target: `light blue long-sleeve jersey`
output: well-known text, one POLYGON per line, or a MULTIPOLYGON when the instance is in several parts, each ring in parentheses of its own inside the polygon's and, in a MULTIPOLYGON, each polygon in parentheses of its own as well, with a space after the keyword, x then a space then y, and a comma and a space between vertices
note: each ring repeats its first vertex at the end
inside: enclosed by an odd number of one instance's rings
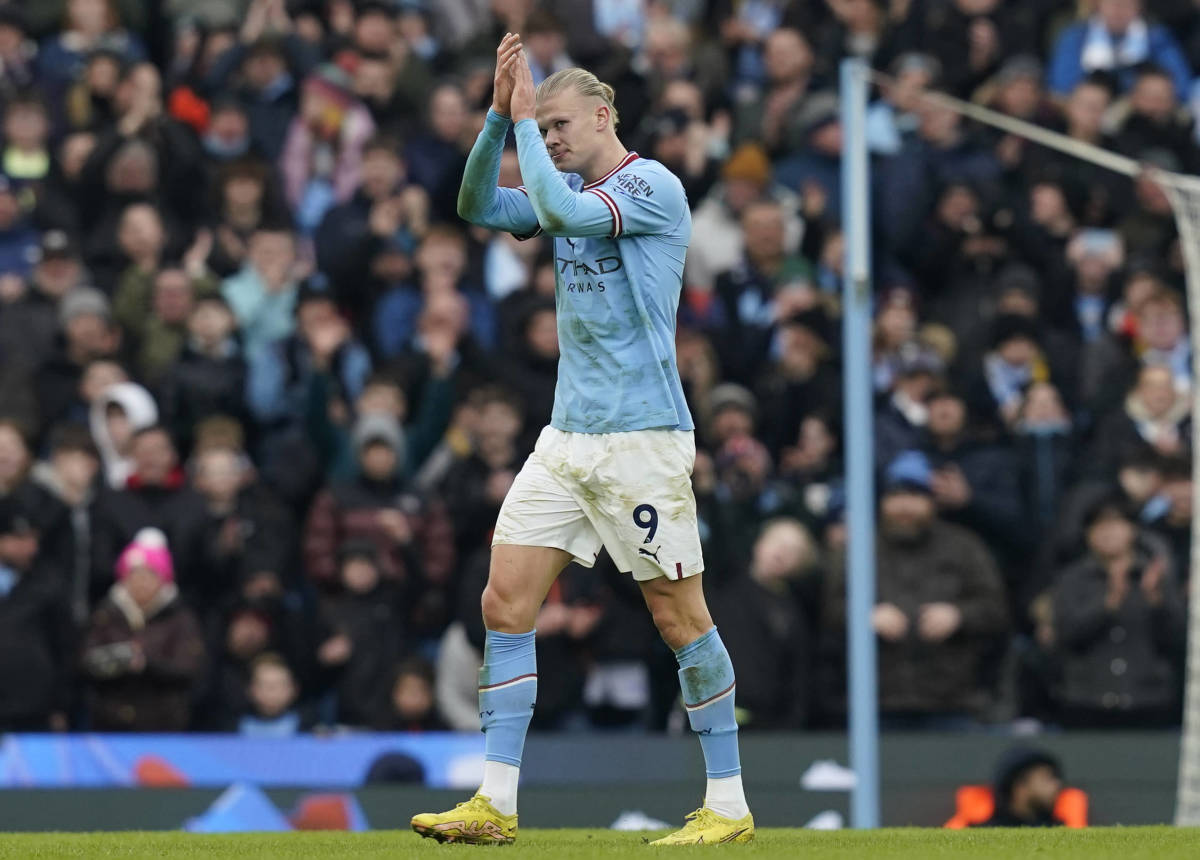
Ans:
POLYGON ((655 428, 694 430, 676 365, 675 328, 685 256, 691 233, 690 211, 681 182, 660 163, 630 153, 603 178, 586 185, 580 175, 560 173, 553 165, 534 119, 520 120, 515 129, 520 167, 526 185, 518 189, 497 188, 501 155, 509 120, 491 111, 467 162, 459 198, 459 215, 473 223, 528 238, 543 231, 555 238, 557 321, 560 357, 551 426, 567 432, 606 433, 655 428))

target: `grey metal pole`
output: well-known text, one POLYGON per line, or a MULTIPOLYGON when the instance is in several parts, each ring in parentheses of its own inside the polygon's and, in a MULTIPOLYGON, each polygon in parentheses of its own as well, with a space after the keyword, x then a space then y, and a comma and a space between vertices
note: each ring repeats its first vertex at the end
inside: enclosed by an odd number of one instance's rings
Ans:
POLYGON ((868 83, 867 65, 860 59, 843 60, 840 71, 843 143, 842 160, 842 216, 846 255, 843 288, 844 401, 848 544, 847 549, 847 629, 849 662, 848 691, 850 726, 850 763, 857 776, 851 806, 852 827, 862 829, 880 826, 876 639, 870 621, 875 599, 875 502, 870 328, 871 316, 870 220, 867 152, 865 126, 868 83))

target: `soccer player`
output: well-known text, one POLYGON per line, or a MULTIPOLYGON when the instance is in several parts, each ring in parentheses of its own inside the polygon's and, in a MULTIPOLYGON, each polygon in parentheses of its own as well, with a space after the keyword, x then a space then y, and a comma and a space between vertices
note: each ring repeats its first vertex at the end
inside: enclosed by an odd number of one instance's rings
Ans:
POLYGON ((489 579, 481 602, 487 637, 478 690, 486 754, 483 781, 477 795, 447 812, 414 816, 413 829, 440 841, 511 842, 517 833, 517 785, 524 740, 536 698, 535 617, 553 581, 571 560, 591 567, 603 544, 619 568, 637 580, 657 628, 678 659, 680 683, 691 727, 699 734, 708 778, 704 807, 689 815, 684 828, 658 841, 664 845, 751 841, 755 830, 741 784, 732 664, 708 612, 701 585, 702 559, 690 476, 695 460, 694 429, 675 362, 675 321, 692 222, 682 183, 662 165, 626 150, 617 137, 613 89, 578 67, 553 73, 535 89, 518 34, 507 34, 498 47, 493 107, 467 161, 458 202, 459 215, 473 223, 528 238, 542 232, 553 236, 557 270, 556 304, 561 356, 552 418, 506 496, 495 527, 489 579), (501 153, 512 121, 524 187, 497 188, 501 153))

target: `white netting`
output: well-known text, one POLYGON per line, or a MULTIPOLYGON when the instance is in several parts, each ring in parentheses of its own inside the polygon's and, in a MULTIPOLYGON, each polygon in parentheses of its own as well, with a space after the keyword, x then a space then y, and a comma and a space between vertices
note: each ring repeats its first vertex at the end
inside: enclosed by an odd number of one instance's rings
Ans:
POLYGON ((1184 688, 1185 708, 1179 772, 1175 824, 1183 826, 1200 826, 1200 598, 1196 588, 1200 581, 1200 481, 1200 416, 1195 392, 1200 391, 1200 178, 1175 174, 1155 176, 1169 198, 1175 215, 1185 262, 1188 307, 1191 324, 1193 371, 1193 512, 1190 569, 1193 598, 1190 602, 1188 645, 1184 688))
MULTIPOLYGON (((1042 145, 1131 177, 1149 175, 1166 193, 1174 212, 1185 262, 1188 308, 1191 324, 1193 375, 1193 506, 1190 575, 1193 598, 1190 602, 1187 657, 1185 675, 1185 708, 1178 781, 1175 823, 1182 826, 1200 826, 1200 369, 1200 178, 1146 167, 1131 158, 945 94, 928 92, 922 98, 953 110, 976 121, 1028 139, 1042 145)), ((888 76, 872 72, 870 77, 877 82, 889 82, 888 76)))

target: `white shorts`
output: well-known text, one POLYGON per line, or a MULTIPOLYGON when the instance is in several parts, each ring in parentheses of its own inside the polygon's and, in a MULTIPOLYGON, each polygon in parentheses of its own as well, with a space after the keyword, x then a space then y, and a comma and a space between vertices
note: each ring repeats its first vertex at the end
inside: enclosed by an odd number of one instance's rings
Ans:
POLYGON ((579 564, 591 568, 603 545, 619 569, 642 581, 662 576, 678 580, 703 572, 703 563, 691 476, 695 460, 695 443, 692 431, 644 430, 605 434, 570 433, 547 426, 541 431, 534 450, 513 482, 497 519, 492 544, 557 547, 571 553, 579 564))

